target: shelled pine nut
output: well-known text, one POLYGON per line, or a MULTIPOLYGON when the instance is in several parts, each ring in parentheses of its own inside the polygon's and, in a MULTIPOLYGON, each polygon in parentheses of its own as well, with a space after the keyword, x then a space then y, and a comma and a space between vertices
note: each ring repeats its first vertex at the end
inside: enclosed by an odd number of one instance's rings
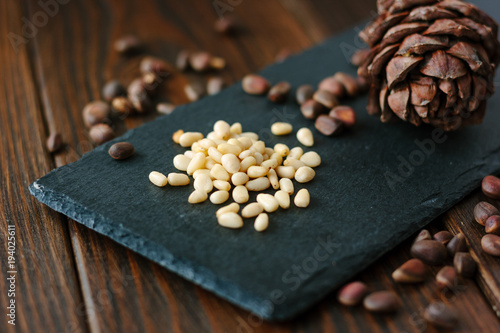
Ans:
POLYGON ((308 206, 310 202, 310 195, 307 189, 302 189, 298 191, 294 199, 294 202, 297 207, 303 208, 308 207, 308 206))
POLYGON ((229 198, 229 192, 227 191, 219 191, 221 190, 214 192, 210 195, 210 201, 214 204, 218 205, 223 203, 227 201, 229 198))
POLYGON ((235 203, 232 203, 228 205, 221 208, 217 210, 216 215, 216 217, 220 217, 223 214, 231 212, 236 213, 238 213, 240 208, 239 204, 235 203))
POLYGON ((190 182, 190 180, 188 176, 184 174, 178 173, 169 173, 167 178, 168 180, 168 184, 172 186, 185 186, 189 184, 190 182))
POLYGON ((288 209, 290 206, 290 194, 284 191, 284 190, 280 190, 276 192, 274 196, 278 202, 280 207, 284 209, 288 209))
POLYGON ((267 229, 269 224, 269 218, 268 214, 264 213, 262 213, 258 215, 254 223, 254 228, 256 231, 261 232, 267 229))
POLYGON ((255 217, 264 211, 264 209, 259 203, 255 202, 247 205, 243 208, 241 214, 243 218, 250 218, 255 217))
POLYGON ((163 187, 167 185, 168 181, 167 177, 163 174, 159 172, 155 171, 152 171, 149 175, 149 180, 155 185, 159 187, 163 187))

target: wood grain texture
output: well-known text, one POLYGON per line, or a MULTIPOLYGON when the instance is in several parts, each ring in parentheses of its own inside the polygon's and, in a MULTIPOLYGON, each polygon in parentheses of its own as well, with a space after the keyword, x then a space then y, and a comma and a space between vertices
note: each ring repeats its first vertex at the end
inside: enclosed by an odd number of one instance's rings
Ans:
POLYGON ((1 264, 0 281, 0 305, 1 309, 0 332, 37 332, 43 327, 45 331, 58 332, 88 332, 84 317, 79 311, 82 305, 80 286, 75 270, 75 263, 67 227, 62 216, 43 206, 32 198, 28 190, 28 184, 51 170, 54 166, 53 159, 43 146, 47 133, 38 99, 39 95, 34 82, 26 47, 22 44, 16 51, 7 38, 8 34, 22 35, 22 12, 18 2, 2 1, 0 7, 0 98, 2 105, 0 112, 0 206, 0 242, 1 246, 0 259, 1 264), (9 270, 17 271, 15 289, 16 313, 16 326, 7 325, 8 292, 11 288, 6 281, 9 270), (9 269, 7 251, 8 244, 7 225, 15 225, 15 268, 9 269))
MULTIPOLYGON (((273 62, 276 54, 284 47, 297 52, 318 42, 330 35, 368 18, 375 7, 373 0, 328 1, 276 0, 259 2, 235 1, 232 12, 238 19, 242 28, 236 37, 223 37, 214 32, 212 26, 217 16, 211 2, 150 0, 146 1, 80 1, 74 0, 63 6, 28 46, 44 118, 49 129, 60 131, 68 144, 65 150, 55 156, 55 165, 60 166, 75 160, 93 147, 81 118, 81 110, 87 102, 100 98, 100 89, 107 80, 117 78, 126 84, 138 75, 140 56, 120 57, 111 48, 112 42, 123 34, 134 32, 146 42, 149 53, 173 62, 178 51, 184 48, 209 51, 227 59, 229 67, 222 74, 228 84, 273 62)), ((495 332, 499 323, 474 280, 464 280, 459 289, 445 293, 438 292, 430 273, 427 283, 414 286, 394 285, 390 276, 393 270, 409 258, 410 239, 358 276, 374 290, 394 289, 401 298, 402 308, 395 316, 370 315, 360 307, 349 309, 339 305, 332 294, 319 304, 294 320, 286 323, 267 323, 200 288, 102 236, 72 221, 68 221, 70 237, 84 301, 83 311, 91 332, 296 332, 425 332, 438 332, 422 320, 423 309, 433 300, 443 300, 457 309, 462 316, 458 332, 495 332)), ((178 104, 187 103, 182 87, 189 81, 206 80, 207 76, 175 72, 165 82, 162 92, 166 99, 178 104)), ((119 134, 157 117, 154 112, 142 117, 131 117, 114 123, 119 134)), ((471 214, 471 207, 467 203, 456 206, 457 215, 445 216, 444 221, 449 227, 461 218, 460 214, 471 214)), ((66 230, 62 218, 38 206, 33 211, 43 210, 45 215, 36 215, 46 224, 46 215, 51 214, 55 226, 66 230)), ((46 133, 41 129, 38 140, 31 138, 37 146, 23 146, 27 153, 31 150, 44 153, 40 145, 46 133)), ((41 9, 34 1, 22 4, 24 14, 29 17, 41 9)), ((63 297, 56 303, 61 307, 70 306, 63 297)), ((39 108, 32 108, 33 116, 40 118, 39 108)), ((29 181, 41 175, 37 173, 29 181)))

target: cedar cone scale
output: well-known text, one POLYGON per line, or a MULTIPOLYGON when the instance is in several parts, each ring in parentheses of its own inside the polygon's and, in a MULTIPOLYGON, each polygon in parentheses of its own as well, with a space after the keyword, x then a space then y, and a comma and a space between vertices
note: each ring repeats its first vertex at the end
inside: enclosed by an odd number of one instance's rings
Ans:
POLYGON ((480 124, 484 117, 486 109, 486 101, 494 92, 494 77, 496 68, 500 61, 500 44, 498 40, 498 24, 490 17, 474 5, 458 0, 378 0, 377 5, 379 16, 360 33, 360 38, 369 45, 370 51, 365 61, 358 69, 358 74, 370 82, 369 100, 367 109, 370 114, 379 115, 383 123, 399 118, 418 126, 424 123, 449 131, 458 129, 465 125, 480 124))

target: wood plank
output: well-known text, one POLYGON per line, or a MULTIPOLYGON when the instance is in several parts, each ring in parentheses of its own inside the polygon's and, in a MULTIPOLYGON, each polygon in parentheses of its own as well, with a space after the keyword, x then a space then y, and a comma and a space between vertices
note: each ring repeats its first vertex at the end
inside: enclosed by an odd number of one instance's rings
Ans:
POLYGON ((0 326, 2 332, 35 332, 41 330, 53 332, 88 332, 85 319, 79 312, 82 299, 68 230, 63 217, 42 205, 31 197, 27 187, 30 183, 50 171, 54 166, 52 158, 45 148, 44 144, 47 134, 38 97, 37 88, 34 83, 26 48, 23 44, 16 51, 7 38, 8 34, 22 36, 22 13, 18 1, 1 1, 0 6, 0 58, 0 98, 2 105, 0 112, 0 204, 3 208, 0 212, 0 236, 2 247, 0 255, 1 266, 0 281, 0 304, 2 316, 0 326), (15 225, 15 262, 9 270, 7 249, 8 243, 7 225, 15 225), (16 317, 15 326, 8 324, 7 309, 9 299, 16 299, 16 317), (8 270, 16 271, 15 298, 7 297, 10 285, 7 281, 8 270))
MULTIPOLYGON (((279 50, 284 47, 298 51, 351 24, 366 18, 373 4, 367 0, 352 0, 348 3, 340 2, 275 1, 255 2, 244 1, 234 7, 233 14, 238 17, 245 30, 236 38, 220 37, 211 28, 216 16, 210 2, 204 8, 189 1, 163 2, 144 1, 125 4, 117 0, 102 3, 95 1, 73 1, 63 8, 64 13, 55 17, 40 34, 32 49, 37 61, 35 66, 49 123, 66 135, 70 147, 56 158, 57 166, 74 160, 91 148, 79 112, 87 102, 98 97, 100 88, 107 79, 118 78, 128 83, 136 74, 140 57, 125 59, 117 56, 108 46, 114 39, 127 32, 135 32, 148 43, 151 53, 162 56, 172 62, 180 48, 187 48, 207 50, 225 57, 230 66, 223 74, 227 81, 233 81, 272 62, 279 50), (65 45, 73 46, 67 51, 65 45)), ((417 286, 394 286, 389 274, 408 257, 409 241, 383 258, 358 277, 375 289, 395 289, 400 296, 404 306, 396 316, 382 316, 369 314, 361 308, 347 309, 338 305, 333 293, 317 306, 295 320, 285 323, 262 322, 253 315, 232 305, 74 222, 69 223, 91 331, 170 331, 285 332, 295 330, 310 332, 323 331, 422 332, 421 313, 430 300, 445 297, 437 292, 434 283, 417 286)), ((491 331, 498 323, 473 281, 465 281, 465 291, 453 299, 464 319, 459 330, 465 332, 476 327, 491 331)), ((182 90, 186 81, 198 79, 195 75, 175 73, 166 83, 164 90, 169 99, 177 103, 187 102, 182 90)), ((152 113, 146 117, 132 117, 117 126, 123 130, 135 127, 156 117, 152 113)), ((37 7, 32 5, 25 9, 33 14, 37 7)))
POLYGON ((445 216, 446 227, 455 233, 461 232, 466 238, 470 248, 470 252, 473 257, 479 264, 479 273, 476 278, 478 283, 492 307, 498 317, 500 317, 500 260, 483 252, 481 245, 481 239, 485 234, 484 227, 478 224, 474 219, 473 210, 476 204, 481 201, 486 201, 498 207, 498 202, 488 198, 478 190, 477 192, 469 196, 459 205, 450 210, 445 216))

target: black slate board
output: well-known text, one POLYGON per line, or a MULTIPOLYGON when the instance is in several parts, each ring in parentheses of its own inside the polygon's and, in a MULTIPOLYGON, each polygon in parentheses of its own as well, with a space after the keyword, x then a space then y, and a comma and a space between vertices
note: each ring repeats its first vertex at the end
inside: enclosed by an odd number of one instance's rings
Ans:
MULTIPOLYGON (((359 121, 355 129, 338 138, 326 138, 315 132, 316 140, 315 150, 320 152, 324 162, 317 170, 317 177, 306 186, 313 197, 309 209, 293 208, 270 215, 271 227, 264 233, 255 232, 249 220, 241 231, 228 230, 218 226, 215 217, 217 207, 208 202, 194 206, 186 202, 192 188, 157 188, 148 181, 148 172, 155 170, 167 173, 174 170, 171 158, 185 150, 171 142, 171 134, 178 129, 208 133, 216 120, 223 119, 229 122, 241 122, 245 130, 258 132, 269 145, 277 142, 268 129, 277 119, 292 122, 295 129, 305 126, 313 128, 313 124, 301 116, 297 105, 291 101, 285 105, 272 104, 262 97, 248 96, 237 83, 218 95, 179 108, 171 115, 162 117, 92 151, 73 164, 56 169, 30 186, 31 193, 43 203, 230 301, 267 319, 286 319, 309 307, 450 207, 478 186, 482 177, 500 170, 500 112, 500 95, 496 94, 489 102, 487 115, 483 125, 466 128, 458 132, 443 134, 445 142, 435 144, 430 154, 422 153, 415 140, 427 142, 433 138, 433 129, 429 127, 416 128, 406 123, 387 125, 365 113, 366 97, 348 102, 358 111, 359 121), (108 147, 115 141, 130 141, 135 147, 137 152, 133 158, 120 162, 112 160, 107 154, 108 147), (411 172, 398 174, 402 159, 418 162, 411 172), (386 176, 387 172, 398 175, 404 179, 390 188, 386 176)), ((304 83, 318 84, 319 80, 338 71, 355 72, 341 51, 359 43, 354 29, 286 61, 263 70, 262 74, 273 82, 288 80, 296 87, 304 83)), ((500 18, 500 7, 493 1, 477 2, 494 17, 500 18)), ((295 135, 278 139, 291 146, 297 145, 295 135)))

